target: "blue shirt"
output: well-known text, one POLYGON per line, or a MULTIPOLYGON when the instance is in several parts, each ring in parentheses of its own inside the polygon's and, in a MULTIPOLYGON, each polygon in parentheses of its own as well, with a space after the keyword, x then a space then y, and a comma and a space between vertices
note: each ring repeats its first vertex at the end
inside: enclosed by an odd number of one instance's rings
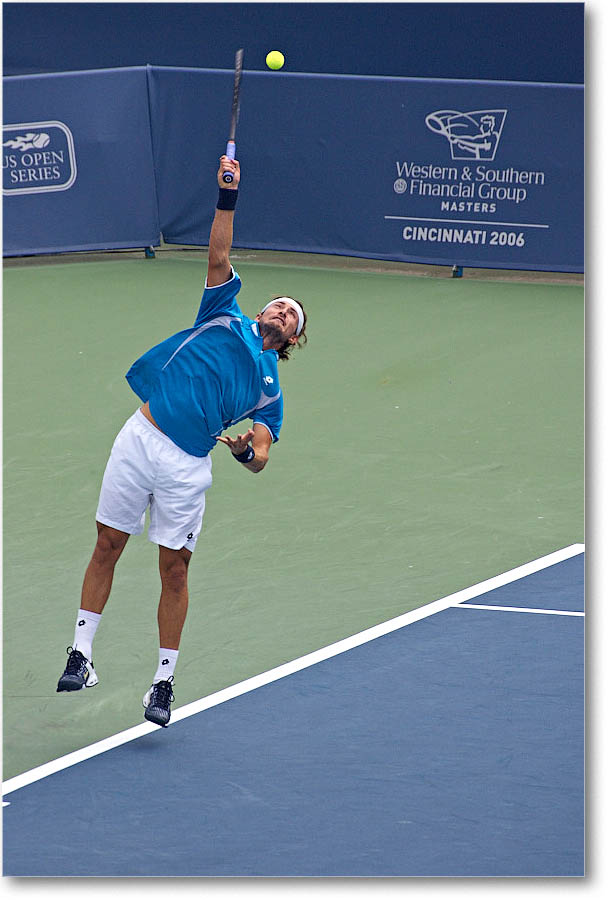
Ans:
POLYGON ((209 453, 222 431, 248 417, 268 428, 274 443, 278 440, 283 418, 283 402, 277 371, 278 353, 274 350, 264 351, 258 323, 244 315, 235 300, 242 283, 233 268, 232 277, 224 284, 205 289, 194 326, 176 334, 149 350, 132 365, 126 376, 131 388, 144 402, 148 401, 152 416, 162 431, 187 453, 201 457, 209 453))

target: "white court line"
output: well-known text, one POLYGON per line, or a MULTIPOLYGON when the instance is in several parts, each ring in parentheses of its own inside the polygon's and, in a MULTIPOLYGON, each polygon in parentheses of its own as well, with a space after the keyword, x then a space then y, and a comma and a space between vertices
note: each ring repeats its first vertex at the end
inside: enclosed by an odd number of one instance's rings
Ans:
MULTIPOLYGON (((584 544, 574 544, 416 609, 272 669, 174 710, 170 719, 173 723, 251 691, 382 636, 478 596, 584 552, 584 544)), ((145 722, 9 779, 3 785, 3 796, 36 781, 159 729, 160 726, 145 722)))
POLYGON ((519 612, 536 614, 584 617, 584 612, 555 610, 531 608, 522 608, 506 606, 483 605, 473 604, 465 604, 467 605, 455 604, 461 609, 467 609, 500 611, 519 612))

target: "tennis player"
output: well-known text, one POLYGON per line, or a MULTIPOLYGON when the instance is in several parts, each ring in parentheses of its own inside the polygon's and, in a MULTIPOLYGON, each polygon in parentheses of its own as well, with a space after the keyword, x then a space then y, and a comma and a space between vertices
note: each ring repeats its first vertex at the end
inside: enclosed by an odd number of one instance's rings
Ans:
POLYGON ((158 667, 143 701, 145 718, 163 727, 169 723, 175 667, 188 605, 187 569, 202 526, 206 492, 212 483, 210 453, 219 441, 227 446, 237 464, 257 474, 267 465, 271 444, 278 440, 283 418, 283 403, 276 362, 287 359, 294 348, 306 342, 306 315, 301 304, 289 296, 272 298, 253 320, 244 315, 235 300, 242 284, 229 259, 240 176, 239 162, 222 155, 218 172, 219 195, 209 240, 208 272, 202 300, 194 325, 155 346, 135 362, 125 377, 143 403, 117 435, 103 478, 96 518, 98 535, 95 549, 85 574, 72 647, 68 648, 68 661, 56 691, 75 691, 99 683, 92 661, 92 643, 111 589, 114 569, 130 535, 143 533, 146 507, 150 507, 149 539, 158 544, 161 593, 158 614, 160 646, 158 667), (222 432, 244 419, 252 419, 252 426, 234 438, 222 432), (224 172, 232 172, 233 180, 227 188, 221 178, 224 172))

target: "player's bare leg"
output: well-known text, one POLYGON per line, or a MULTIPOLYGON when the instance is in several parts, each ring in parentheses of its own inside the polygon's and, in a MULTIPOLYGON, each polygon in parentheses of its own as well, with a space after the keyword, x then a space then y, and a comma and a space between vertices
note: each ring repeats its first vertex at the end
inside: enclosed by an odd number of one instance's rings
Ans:
POLYGON ((84 578, 81 597, 81 604, 77 617, 73 645, 67 648, 68 662, 56 688, 58 692, 71 692, 96 685, 99 681, 92 662, 92 646, 94 637, 111 590, 115 566, 129 538, 129 534, 97 522, 98 535, 96 544, 84 578))
POLYGON ((170 704, 174 698, 172 689, 173 681, 173 674, 177 660, 179 643, 188 608, 188 593, 187 576, 191 552, 185 548, 174 550, 159 545, 159 565, 162 587, 158 613, 159 636, 160 640, 159 662, 153 683, 143 699, 146 720, 165 727, 170 719, 170 704))
POLYGON ((129 534, 97 522, 98 535, 96 545, 90 562, 86 571, 83 583, 81 599, 81 609, 101 614, 109 597, 112 585, 115 566, 129 538, 129 534))
POLYGON ((158 619, 160 646, 175 650, 179 648, 180 639, 188 608, 188 586, 187 581, 188 567, 192 553, 185 548, 175 551, 160 545, 159 550, 159 567, 162 587, 160 601, 158 609, 158 619))

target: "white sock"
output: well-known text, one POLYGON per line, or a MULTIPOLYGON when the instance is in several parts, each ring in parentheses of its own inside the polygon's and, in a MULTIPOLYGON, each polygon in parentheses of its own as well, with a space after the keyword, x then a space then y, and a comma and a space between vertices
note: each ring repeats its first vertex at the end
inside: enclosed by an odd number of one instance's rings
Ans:
POLYGON ((101 615, 87 610, 79 609, 76 622, 73 649, 79 650, 90 662, 92 657, 92 644, 98 626, 101 619, 101 615))
POLYGON ((159 648, 159 662, 157 670, 153 680, 154 685, 160 681, 164 681, 174 674, 179 651, 173 649, 159 648))

